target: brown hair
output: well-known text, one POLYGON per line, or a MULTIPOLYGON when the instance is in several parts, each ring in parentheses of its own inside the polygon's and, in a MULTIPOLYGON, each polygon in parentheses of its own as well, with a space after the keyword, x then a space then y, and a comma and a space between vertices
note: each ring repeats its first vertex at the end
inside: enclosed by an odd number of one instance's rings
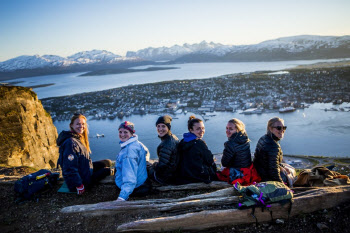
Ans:
POLYGON ((88 152, 88 153, 92 153, 91 152, 89 144, 88 135, 89 133, 88 128, 87 119, 84 115, 76 113, 72 116, 72 117, 69 125, 71 130, 71 131, 75 132, 74 131, 72 127, 73 124, 76 119, 81 118, 85 120, 86 121, 86 125, 85 129, 83 133, 80 137, 81 142, 84 144, 88 152))
POLYGON ((270 131, 270 128, 275 124, 273 123, 280 122, 283 124, 284 124, 284 120, 282 118, 276 117, 274 117, 270 119, 267 124, 267 133, 271 132, 270 131))
POLYGON ((188 123, 188 129, 190 132, 190 129, 193 129, 194 124, 197 123, 203 122, 201 119, 197 118, 193 115, 192 114, 189 118, 188 123))
POLYGON ((234 124, 236 128, 237 132, 239 132, 246 133, 245 128, 245 124, 240 120, 236 118, 233 118, 227 122, 234 124))

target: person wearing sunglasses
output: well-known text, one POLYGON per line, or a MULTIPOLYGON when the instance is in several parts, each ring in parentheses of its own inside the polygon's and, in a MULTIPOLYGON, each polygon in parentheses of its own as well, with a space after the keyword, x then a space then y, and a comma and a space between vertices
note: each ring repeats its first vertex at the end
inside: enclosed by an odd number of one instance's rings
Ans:
POLYGON ((262 179, 262 181, 272 181, 287 182, 287 178, 283 174, 280 169, 283 158, 283 153, 279 141, 283 138, 285 131, 288 127, 284 125, 284 120, 278 117, 274 117, 269 120, 267 124, 267 133, 259 139, 256 148, 253 161, 254 165, 262 179))
POLYGON ((71 192, 75 192, 79 195, 83 194, 86 188, 88 188, 107 176, 114 174, 114 169, 111 169, 112 162, 109 159, 92 162, 90 156, 91 152, 89 144, 88 133, 89 135, 87 120, 84 115, 76 113, 72 117, 69 125, 70 129, 69 131, 62 131, 57 138, 57 144, 59 147, 59 155, 58 164, 60 165, 65 182, 71 192))

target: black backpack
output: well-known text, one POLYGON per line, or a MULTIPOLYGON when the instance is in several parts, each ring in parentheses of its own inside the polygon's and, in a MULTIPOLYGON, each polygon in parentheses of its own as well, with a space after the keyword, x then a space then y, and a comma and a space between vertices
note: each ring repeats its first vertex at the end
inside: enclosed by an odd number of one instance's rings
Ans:
POLYGON ((16 202, 19 202, 23 200, 28 200, 33 198, 35 194, 37 194, 43 191, 53 187, 53 185, 57 183, 59 177, 59 173, 53 173, 48 170, 44 169, 42 169, 36 172, 25 176, 16 181, 14 186, 14 190, 17 195, 17 199, 16 202))

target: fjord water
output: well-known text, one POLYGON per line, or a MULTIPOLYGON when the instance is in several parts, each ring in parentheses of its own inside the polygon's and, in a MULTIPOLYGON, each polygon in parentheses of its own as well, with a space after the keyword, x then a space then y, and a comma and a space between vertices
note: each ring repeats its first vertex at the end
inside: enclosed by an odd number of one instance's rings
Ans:
MULTIPOLYGON (((273 113, 266 113, 259 115, 244 115, 236 113, 222 112, 215 113, 216 115, 205 122, 206 132, 204 137, 212 153, 221 153, 223 149, 223 144, 227 139, 225 133, 225 127, 228 120, 235 117, 241 119, 246 125, 248 134, 251 140, 251 147, 252 153, 258 140, 266 131, 266 123, 271 117, 278 116, 284 118, 288 127, 284 138, 281 142, 282 148, 285 154, 301 155, 350 156, 350 112, 334 111, 326 112, 322 109, 334 107, 330 104, 312 104, 309 108, 285 114, 273 113)), ((151 83, 162 81, 189 79, 201 79, 234 73, 261 71, 275 71, 294 67, 298 65, 337 61, 342 59, 291 61, 267 62, 213 63, 197 63, 166 65, 180 68, 176 69, 148 72, 143 72, 96 76, 78 76, 83 73, 74 73, 33 77, 11 80, 11 82, 21 82, 16 85, 31 86, 54 83, 54 85, 33 89, 40 99, 50 97, 67 95, 108 89, 135 84, 151 83)), ((155 130, 156 115, 135 115, 127 118, 111 120, 90 120, 90 138, 93 155, 93 160, 105 158, 114 159, 119 150, 117 128, 121 121, 129 120, 135 123, 136 131, 140 139, 150 150, 152 158, 156 158, 156 148, 160 141, 155 130), (95 138, 97 134, 104 134, 105 138, 95 138)), ((187 121, 190 113, 177 115, 173 122, 172 131, 181 139, 183 133, 187 131, 187 121)), ((69 122, 65 121, 55 122, 58 132, 64 129, 67 130, 69 122)), ((342 107, 349 111, 349 103, 337 107, 342 107)))
POLYGON ((273 71, 291 68, 298 65, 309 64, 313 64, 319 62, 331 62, 345 59, 329 59, 327 60, 308 60, 288 61, 266 62, 239 62, 217 63, 192 63, 182 64, 164 65, 167 67, 177 67, 178 69, 163 70, 147 72, 136 72, 130 73, 95 76, 78 76, 84 73, 74 73, 42 76, 14 79, 10 82, 20 82, 15 85, 26 86, 33 86, 49 84, 55 84, 33 89, 37 94, 39 99, 51 97, 70 95, 80 93, 104 90, 123 86, 150 83, 173 80, 196 79, 201 79, 215 77, 227 74, 260 71, 273 71))
MULTIPOLYGON (((207 143, 210 150, 214 153, 222 153, 224 147, 223 145, 226 140, 225 128, 228 120, 232 118, 239 118, 245 123, 248 135, 251 140, 251 151, 254 152, 256 144, 260 137, 266 133, 266 124, 269 119, 275 116, 283 118, 288 128, 282 141, 281 139, 281 146, 284 154, 295 155, 319 155, 335 157, 350 157, 350 112, 340 111, 325 111, 322 109, 334 107, 332 104, 316 103, 307 108, 288 113, 266 113, 259 115, 244 115, 237 112, 233 113, 227 112, 215 112, 210 114, 216 114, 208 119, 205 123, 206 133, 205 131, 204 139, 207 143)), ((157 136, 155 125, 158 115, 138 115, 134 115, 127 118, 110 120, 89 120, 90 140, 93 160, 97 160, 107 158, 114 160, 120 149, 117 129, 120 123, 126 120, 133 122, 140 141, 146 145, 149 149, 151 154, 151 158, 157 158, 156 149, 161 140, 157 136), (105 134, 104 138, 97 138, 95 134, 105 134)), ((172 132, 181 140, 183 133, 187 132, 187 121, 191 113, 175 115, 172 124, 172 132)), ((57 128, 58 133, 64 130, 68 130, 68 121, 57 121, 54 123, 57 128)), ((349 110, 350 103, 344 104, 336 106, 349 110)), ((203 117, 198 115, 199 118, 203 117)))

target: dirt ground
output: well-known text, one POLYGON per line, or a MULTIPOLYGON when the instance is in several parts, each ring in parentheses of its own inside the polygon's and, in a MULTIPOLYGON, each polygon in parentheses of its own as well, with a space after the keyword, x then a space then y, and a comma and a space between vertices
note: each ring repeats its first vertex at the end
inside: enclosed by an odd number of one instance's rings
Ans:
MULTIPOLYGON (((115 232, 118 225, 128 222, 136 220, 154 217, 148 214, 139 214, 135 213, 121 214, 116 214, 108 216, 96 217, 89 217, 78 214, 66 214, 60 213, 61 208, 68 206, 82 204, 88 204, 107 201, 112 201, 117 198, 118 192, 113 184, 99 184, 81 196, 70 194, 56 193, 61 185, 56 185, 53 189, 44 193, 37 199, 17 204, 15 202, 15 195, 13 189, 13 184, 3 183, 0 186, 0 233, 11 232, 115 232)), ((350 202, 331 209, 322 209, 316 212, 291 218, 288 223, 286 219, 280 221, 259 223, 257 227, 255 224, 232 226, 210 229, 202 232, 274 232, 278 233, 297 232, 350 232, 350 202)), ((178 198, 200 193, 204 191, 171 191, 169 192, 153 193, 147 197, 148 199, 169 198, 178 198)), ((11 169, 7 169, 0 169, 0 174, 13 175, 21 175, 32 170, 24 168, 11 169)), ((139 200, 143 198, 132 198, 129 200, 139 200)), ((184 232, 180 230, 176 232, 184 232)))

